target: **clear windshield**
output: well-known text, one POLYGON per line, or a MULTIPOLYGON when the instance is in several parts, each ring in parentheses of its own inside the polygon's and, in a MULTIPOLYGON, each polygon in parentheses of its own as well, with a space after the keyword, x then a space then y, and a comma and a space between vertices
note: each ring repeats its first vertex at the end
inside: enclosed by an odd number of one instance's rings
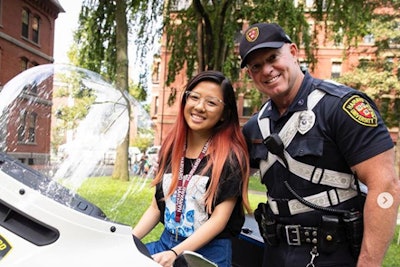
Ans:
MULTIPOLYGON (((75 192, 85 180, 91 177, 110 176, 114 166, 106 163, 105 158, 110 152, 114 151, 132 129, 148 129, 152 127, 149 115, 139 103, 130 95, 123 93, 96 73, 73 66, 48 64, 34 67, 23 72, 7 83, 0 92, 0 170, 61 203, 75 208, 84 202, 75 192)), ((102 217, 101 211, 97 210, 94 202, 92 214, 102 217)), ((133 190, 129 186, 125 190, 133 190)))

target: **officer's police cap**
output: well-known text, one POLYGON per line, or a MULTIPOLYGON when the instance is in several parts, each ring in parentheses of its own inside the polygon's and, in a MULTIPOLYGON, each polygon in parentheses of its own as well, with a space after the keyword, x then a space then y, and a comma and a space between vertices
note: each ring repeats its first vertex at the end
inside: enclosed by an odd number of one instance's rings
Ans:
POLYGON ((263 48, 278 48, 282 47, 284 43, 292 43, 291 39, 279 25, 275 23, 257 23, 248 27, 248 28, 243 35, 240 44, 239 50, 242 61, 241 64, 241 68, 245 67, 247 63, 246 61, 249 54, 254 51, 263 48))

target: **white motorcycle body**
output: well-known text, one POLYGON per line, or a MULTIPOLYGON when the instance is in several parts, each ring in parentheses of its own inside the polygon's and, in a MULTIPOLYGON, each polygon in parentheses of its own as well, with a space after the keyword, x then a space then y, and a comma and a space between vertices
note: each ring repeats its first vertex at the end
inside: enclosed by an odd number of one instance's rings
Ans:
POLYGON ((147 256, 140 252, 131 235, 131 227, 107 220, 98 208, 76 195, 71 195, 66 189, 56 185, 49 185, 45 178, 38 173, 5 156, 0 158, 0 267, 38 267, 105 266, 116 266, 121 267, 126 266, 159 267, 160 265, 147 256), (70 208, 60 202, 65 198, 72 200, 70 208), (56 186, 56 190, 52 189, 51 186, 56 186), (42 188, 45 184, 48 188, 42 188))

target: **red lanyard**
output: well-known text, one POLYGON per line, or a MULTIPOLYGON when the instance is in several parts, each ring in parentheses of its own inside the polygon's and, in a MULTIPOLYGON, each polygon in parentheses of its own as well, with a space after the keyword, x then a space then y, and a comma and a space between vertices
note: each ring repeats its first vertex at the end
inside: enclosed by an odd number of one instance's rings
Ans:
MULTIPOLYGON (((176 207, 175 220, 176 222, 180 222, 183 206, 186 190, 187 187, 190 180, 194 174, 199 165, 201 161, 204 157, 208 148, 209 143, 209 139, 207 141, 195 162, 192 168, 187 176, 184 176, 184 155, 182 156, 180 164, 179 176, 177 189, 176 194, 176 207)), ((185 146, 184 153, 182 154, 185 154, 186 148, 186 144, 185 146)))

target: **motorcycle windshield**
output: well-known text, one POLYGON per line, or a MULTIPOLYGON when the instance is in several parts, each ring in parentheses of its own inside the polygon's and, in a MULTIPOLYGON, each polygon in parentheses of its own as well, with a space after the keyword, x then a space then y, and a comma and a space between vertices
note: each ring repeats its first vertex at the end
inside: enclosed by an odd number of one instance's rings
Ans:
MULTIPOLYGON (((132 139, 132 132, 136 133, 142 129, 148 129, 152 127, 150 117, 140 103, 125 91, 118 89, 98 74, 88 70, 68 65, 47 64, 34 67, 22 72, 7 83, 0 92, 0 170, 11 179, 15 179, 62 204, 95 217, 106 218, 101 209, 78 195, 76 191, 86 179, 111 175, 114 167, 106 161, 110 155, 115 158, 116 149, 128 138, 132 139)), ((127 160, 132 159, 129 154, 127 160)))

